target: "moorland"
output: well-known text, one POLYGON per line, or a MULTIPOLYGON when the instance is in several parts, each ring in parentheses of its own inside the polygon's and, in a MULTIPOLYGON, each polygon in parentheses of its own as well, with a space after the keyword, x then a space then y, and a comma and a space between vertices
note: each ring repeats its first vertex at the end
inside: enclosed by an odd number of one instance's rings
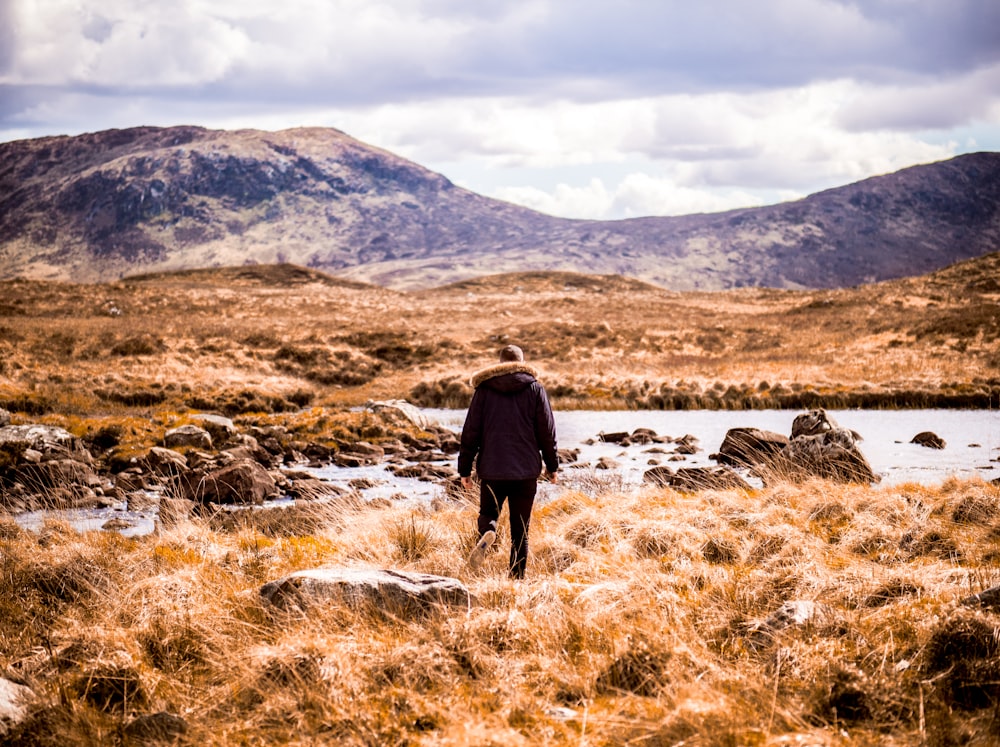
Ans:
MULTIPOLYGON (((568 483, 535 513, 528 579, 509 581, 501 549, 477 572, 466 566, 476 509, 467 495, 420 505, 398 500, 367 503, 350 496, 243 513, 238 521, 195 512, 138 538, 107 531, 78 532, 54 517, 37 533, 0 518, 0 676, 33 692, 19 721, 0 736, 0 744, 188 744, 989 745, 1000 741, 1000 593, 980 594, 999 586, 1000 488, 979 479, 887 487, 810 480, 773 483, 762 489, 685 492, 651 485, 634 491, 597 472, 568 483), (391 568, 459 578, 476 599, 470 609, 407 617, 333 602, 304 610, 275 610, 258 593, 262 585, 293 571, 319 566, 391 568)), ((366 401, 402 398, 419 405, 465 407, 470 373, 492 362, 500 345, 515 341, 539 370, 557 408, 997 407, 1000 393, 1000 255, 993 254, 925 276, 845 289, 814 291, 751 289, 681 294, 616 276, 539 273, 491 276, 429 290, 402 292, 353 283, 287 264, 189 271, 91 285, 18 280, 0 283, 0 403, 14 422, 59 425, 91 445, 117 427, 114 450, 137 455, 162 442, 164 431, 197 411, 227 414, 240 428, 270 422, 350 433, 366 401)), ((381 432, 368 421, 364 437, 377 443, 381 432)))

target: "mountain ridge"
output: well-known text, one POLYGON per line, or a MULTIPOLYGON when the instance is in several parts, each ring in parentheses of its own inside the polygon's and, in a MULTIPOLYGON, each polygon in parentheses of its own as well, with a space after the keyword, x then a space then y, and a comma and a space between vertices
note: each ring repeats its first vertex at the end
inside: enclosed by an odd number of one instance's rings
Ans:
POLYGON ((149 127, 0 143, 0 278, 31 277, 90 282, 155 271, 260 263, 294 263, 357 281, 401 289, 433 287, 481 275, 526 270, 582 271, 591 274, 619 274, 676 290, 709 290, 735 287, 820 288, 841 287, 924 273, 1000 248, 1000 154, 984 152, 913 167, 810 195, 794 202, 714 213, 601 221, 558 218, 466 191, 439 174, 331 128, 299 128, 277 132, 149 127))

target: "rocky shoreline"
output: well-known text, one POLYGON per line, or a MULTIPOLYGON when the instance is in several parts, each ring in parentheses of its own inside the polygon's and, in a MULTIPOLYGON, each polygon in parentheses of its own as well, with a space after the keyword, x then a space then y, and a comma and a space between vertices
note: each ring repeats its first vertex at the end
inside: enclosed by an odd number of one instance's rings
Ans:
MULTIPOLYGON (((280 423, 237 420, 211 413, 189 413, 184 423, 165 430, 159 442, 142 449, 122 451, 113 426, 79 437, 59 426, 36 423, 11 424, 10 414, 0 410, 0 512, 9 514, 74 509, 122 509, 131 514, 153 515, 162 527, 193 516, 219 516, 233 508, 258 507, 280 498, 300 502, 358 497, 374 481, 364 478, 335 482, 316 476, 315 469, 377 467, 398 478, 414 479, 438 485, 447 498, 465 498, 453 463, 459 447, 458 433, 426 418, 419 409, 404 401, 369 402, 364 411, 367 424, 357 431, 335 426, 336 436, 307 438, 280 423)), ((752 489, 745 476, 767 483, 815 478, 872 485, 880 480, 858 446, 862 436, 838 425, 823 409, 815 409, 796 416, 790 436, 746 427, 731 428, 711 458, 715 466, 669 466, 657 458, 648 459, 642 482, 689 492, 703 490, 752 489)), ((672 443, 673 451, 651 450, 672 455, 668 462, 684 462, 687 455, 703 450, 692 435, 671 439, 642 427, 630 433, 598 433, 594 439, 619 445, 672 443)), ((579 461, 579 449, 561 448, 560 461, 565 468, 615 469, 614 461, 602 456, 594 465, 579 461)), ((941 448, 942 440, 930 431, 913 440, 931 448, 941 448)), ((131 529, 128 519, 110 519, 105 529, 131 529)))
POLYGON ((165 523, 195 514, 213 513, 226 506, 259 506, 268 500, 281 497, 310 500, 344 495, 343 489, 315 477, 304 469, 334 465, 349 467, 389 462, 390 468, 421 479, 455 481, 455 469, 437 464, 458 452, 458 440, 455 432, 420 419, 418 412, 404 403, 390 404, 380 403, 369 408, 377 438, 304 440, 280 424, 239 426, 233 419, 214 414, 194 413, 186 417, 190 422, 165 431, 161 442, 127 458, 117 451, 118 439, 111 428, 83 439, 60 427, 38 423, 10 424, 10 414, 0 410, 0 511, 11 514, 40 510, 93 509, 125 505, 129 511, 158 510, 159 520, 165 523))

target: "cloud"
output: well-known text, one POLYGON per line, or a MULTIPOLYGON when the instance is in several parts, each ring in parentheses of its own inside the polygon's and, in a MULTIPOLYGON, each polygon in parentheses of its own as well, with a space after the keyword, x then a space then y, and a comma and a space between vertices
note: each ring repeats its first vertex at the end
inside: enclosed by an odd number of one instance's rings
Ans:
POLYGON ((143 0, 0 0, 0 139, 143 125, 198 124, 212 127, 277 129, 303 125, 327 125, 416 161, 473 190, 562 215, 605 218, 712 210, 771 202, 955 154, 961 148, 999 146, 1000 116, 1000 3, 990 0, 719 0, 696 3, 678 0, 282 0, 179 0, 173 3, 143 0))
POLYGON ((996 109, 1000 91, 1000 63, 958 77, 907 85, 889 86, 859 90, 840 112, 837 119, 838 123, 850 131, 887 130, 918 131, 932 129, 947 129, 968 125, 988 119, 997 120, 996 109))

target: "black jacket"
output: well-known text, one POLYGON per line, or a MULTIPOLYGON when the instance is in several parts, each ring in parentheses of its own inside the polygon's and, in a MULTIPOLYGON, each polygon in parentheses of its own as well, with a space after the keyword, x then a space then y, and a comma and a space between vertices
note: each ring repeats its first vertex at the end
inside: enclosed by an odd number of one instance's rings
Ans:
POLYGON ((519 361, 496 365, 479 372, 471 379, 475 390, 463 427, 458 462, 459 476, 471 475, 473 461, 478 455, 477 472, 482 480, 511 480, 534 479, 540 475, 543 461, 547 472, 557 472, 558 462, 554 420, 545 389, 537 380, 535 370, 519 361))

